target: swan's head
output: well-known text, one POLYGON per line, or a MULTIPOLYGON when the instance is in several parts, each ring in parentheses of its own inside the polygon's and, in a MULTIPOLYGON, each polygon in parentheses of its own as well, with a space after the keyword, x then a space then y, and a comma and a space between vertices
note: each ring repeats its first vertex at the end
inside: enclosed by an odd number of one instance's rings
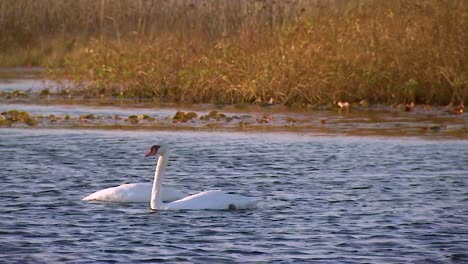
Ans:
POLYGON ((146 157, 157 155, 157 156, 161 156, 165 154, 167 150, 167 147, 164 145, 153 145, 149 151, 145 156, 146 157))

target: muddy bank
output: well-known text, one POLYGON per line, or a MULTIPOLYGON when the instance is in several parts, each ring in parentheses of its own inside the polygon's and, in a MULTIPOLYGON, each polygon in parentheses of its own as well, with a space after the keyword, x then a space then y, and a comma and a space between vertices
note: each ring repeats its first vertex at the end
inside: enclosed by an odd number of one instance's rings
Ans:
POLYGON ((369 111, 356 111, 344 110, 338 111, 286 112, 281 112, 276 109, 264 109, 260 111, 232 111, 236 109, 214 109, 208 110, 207 107, 186 109, 168 108, 136 108, 69 106, 47 106, 16 104, 1 104, 0 128, 62 128, 87 129, 161 130, 225 131, 249 131, 313 133, 327 133, 349 135, 376 136, 409 136, 439 138, 449 138, 468 139, 468 123, 465 115, 452 115, 443 111, 412 112, 375 110, 369 111))

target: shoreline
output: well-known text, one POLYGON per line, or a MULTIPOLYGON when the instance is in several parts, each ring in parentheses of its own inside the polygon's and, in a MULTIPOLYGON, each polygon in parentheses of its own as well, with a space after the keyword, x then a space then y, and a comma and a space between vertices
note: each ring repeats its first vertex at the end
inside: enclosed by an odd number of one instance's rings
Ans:
POLYGON ((149 107, 151 105, 126 105, 66 104, 56 101, 52 104, 41 102, 11 101, 7 103, 1 102, 0 107, 1 116, 0 129, 18 128, 23 129, 84 129, 138 131, 200 131, 256 133, 292 133, 307 134, 384 137, 417 137, 429 139, 468 139, 468 118, 463 115, 453 115, 446 112, 443 107, 436 107, 427 109, 422 106, 416 106, 409 112, 394 107, 378 105, 367 108, 333 109, 298 111, 274 106, 264 107, 256 106, 240 109, 233 106, 199 105, 179 105, 167 104, 149 107))
POLYGON ((23 129, 84 129, 142 131, 203 131, 257 133, 289 133, 330 135, 402 137, 419 137, 431 139, 468 139, 468 115, 454 111, 455 106, 406 105, 374 104, 367 102, 336 102, 320 105, 305 105, 301 107, 288 107, 280 104, 264 102, 229 104, 218 104, 208 103, 200 104, 164 102, 164 98, 153 99, 123 98, 112 96, 91 97, 43 78, 41 68, 27 69, 4 69, 3 74, 11 73, 9 77, 3 78, 0 93, 0 129, 18 128, 23 129), (30 76, 32 82, 20 86, 19 80, 29 80, 24 76, 30 76), (14 110, 18 113, 7 113, 14 110))
POLYGON ((448 105, 410 104, 392 104, 376 103, 370 104, 363 100, 365 102, 331 102, 327 104, 306 105, 303 107, 290 107, 280 104, 261 102, 235 104, 215 103, 190 103, 164 102, 161 98, 143 99, 139 103, 137 98, 129 98, 121 99, 114 97, 98 97, 68 96, 68 98, 56 94, 52 94, 44 96, 36 92, 28 92, 18 90, 10 92, 0 91, 0 104, 8 105, 17 104, 47 106, 80 106, 102 108, 110 107, 126 109, 152 109, 156 108, 169 109, 184 109, 196 111, 217 109, 232 112, 257 112, 266 111, 280 113, 304 113, 320 111, 355 112, 403 112, 414 113, 423 115, 432 114, 456 116, 463 116, 463 105, 448 105))

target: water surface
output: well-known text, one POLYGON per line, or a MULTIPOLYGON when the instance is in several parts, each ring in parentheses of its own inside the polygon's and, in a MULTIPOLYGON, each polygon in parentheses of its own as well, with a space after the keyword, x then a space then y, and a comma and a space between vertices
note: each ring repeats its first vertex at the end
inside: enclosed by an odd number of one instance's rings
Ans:
POLYGON ((269 263, 273 262, 354 263, 466 263, 468 259, 468 206, 467 171, 468 141, 456 140, 429 141, 416 139, 315 136, 285 133, 135 132, 79 130, 3 129, 0 133, 1 186, 0 193, 0 262, 59 263, 67 262, 78 263, 113 262, 121 263, 158 262, 195 263, 269 263), (155 163, 154 159, 143 159, 143 155, 152 144, 168 142, 172 150, 165 180, 167 184, 192 193, 203 190, 220 189, 254 197, 260 201, 257 209, 234 211, 192 211, 152 212, 145 203, 126 204, 92 203, 81 201, 82 197, 97 190, 124 183, 151 181, 155 163))
POLYGON ((47 81, 43 78, 44 68, 40 67, 32 67, 28 68, 24 67, 6 68, 1 67, 0 70, 0 92, 12 92, 17 90, 20 91, 30 91, 39 92, 43 89, 57 85, 56 83, 51 81, 47 81))

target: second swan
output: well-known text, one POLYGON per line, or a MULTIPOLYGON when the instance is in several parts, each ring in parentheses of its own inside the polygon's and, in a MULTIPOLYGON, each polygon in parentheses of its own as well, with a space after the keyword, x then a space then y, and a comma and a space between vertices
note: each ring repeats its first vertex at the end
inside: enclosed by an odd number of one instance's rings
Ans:
POLYGON ((144 157, 154 156, 158 157, 154 178, 153 186, 151 195, 150 206, 151 210, 206 210, 210 209, 214 210, 243 209, 251 208, 255 206, 256 202, 253 198, 237 195, 230 194, 219 190, 201 192, 196 194, 185 197, 181 199, 166 203, 162 200, 162 183, 168 157, 168 150, 166 145, 154 145, 144 157))

